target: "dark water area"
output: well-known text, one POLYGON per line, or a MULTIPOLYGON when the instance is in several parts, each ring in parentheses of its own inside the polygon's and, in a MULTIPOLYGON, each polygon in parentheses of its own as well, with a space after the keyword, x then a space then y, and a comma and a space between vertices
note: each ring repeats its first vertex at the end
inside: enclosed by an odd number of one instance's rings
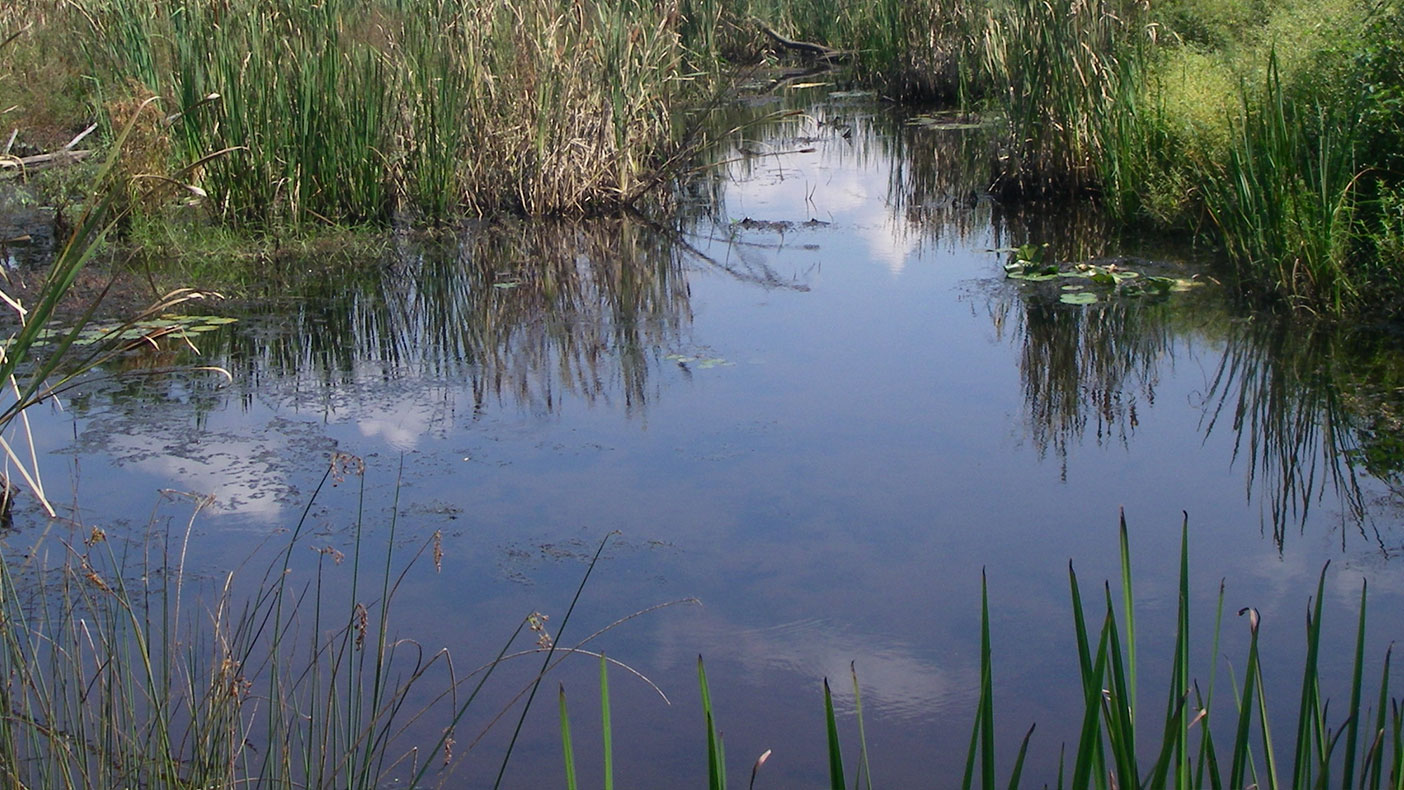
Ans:
MULTIPOLYGON (((1036 721, 1026 776, 1054 783, 1059 744, 1075 736, 1081 702, 1066 572, 1071 559, 1090 599, 1118 573, 1117 516, 1124 508, 1133 556, 1143 694, 1159 701, 1171 660, 1181 523, 1188 518, 1195 677, 1242 668, 1248 627, 1231 613, 1247 605, 1261 610, 1269 699, 1294 715, 1307 601, 1327 560, 1327 675, 1347 684, 1353 609, 1364 578, 1372 596, 1367 677, 1377 677, 1385 645, 1402 637, 1400 351, 1392 338, 1247 314, 1233 307, 1189 243, 1129 240, 1074 206, 1015 212, 982 196, 967 161, 984 151, 977 132, 916 122, 868 98, 819 86, 728 107, 722 128, 792 107, 801 110, 731 134, 669 223, 630 218, 475 225, 428 241, 398 237, 373 273, 284 295, 199 338, 204 357, 233 377, 193 372, 104 379, 33 415, 47 487, 73 521, 137 539, 148 527, 184 529, 181 503, 157 504, 162 488, 216 496, 194 523, 189 566, 214 579, 262 545, 287 540, 335 452, 363 458, 366 473, 322 490, 298 539, 296 573, 311 574, 324 546, 348 552, 358 517, 367 543, 394 541, 397 569, 436 532, 442 534, 443 570, 421 558, 398 587, 393 630, 472 667, 491 657, 527 612, 545 611, 556 628, 596 547, 615 529, 561 642, 566 645, 652 605, 694 598, 626 621, 588 643, 648 677, 670 700, 621 670, 612 674, 617 775, 623 786, 705 786, 706 743, 695 661, 704 655, 734 783, 769 749, 758 787, 827 787, 821 681, 832 680, 851 762, 857 760, 850 665, 860 680, 874 781, 884 786, 947 786, 959 779, 978 695, 981 571, 989 578, 997 730, 1007 759, 1036 721), (1207 283, 1182 292, 1067 305, 1063 289, 1005 279, 1008 249, 1031 242, 1063 262, 1116 259, 1157 274, 1207 283), (1213 612, 1224 581, 1223 657, 1210 656, 1213 612)), ((533 711, 505 782, 510 787, 563 786, 554 692, 533 711)), ((575 656, 553 674, 570 695, 582 778, 599 776, 597 663, 575 656)), ((499 723, 474 751, 465 748, 496 710, 488 703, 459 728, 455 785, 490 786, 510 727, 499 723)), ((492 688, 492 704, 505 704, 536 665, 533 657, 492 688)), ((185 360, 160 357, 129 359, 131 368, 185 360)), ((345 583, 345 566, 328 566, 328 584, 345 583)))

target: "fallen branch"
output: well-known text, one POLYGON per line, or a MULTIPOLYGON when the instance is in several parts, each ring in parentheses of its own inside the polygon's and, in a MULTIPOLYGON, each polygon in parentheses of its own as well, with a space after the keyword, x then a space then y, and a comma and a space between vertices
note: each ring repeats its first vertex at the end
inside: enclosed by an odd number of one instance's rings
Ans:
POLYGON ((23 157, 16 157, 10 156, 0 157, 0 177, 5 177, 28 171, 66 165, 82 161, 92 154, 92 150, 62 150, 54 152, 23 157))
POLYGON ((832 62, 844 59, 852 55, 851 51, 839 50, 820 44, 788 39, 781 36, 763 22, 757 19, 756 23, 762 32, 783 48, 800 54, 806 58, 828 62, 832 62))

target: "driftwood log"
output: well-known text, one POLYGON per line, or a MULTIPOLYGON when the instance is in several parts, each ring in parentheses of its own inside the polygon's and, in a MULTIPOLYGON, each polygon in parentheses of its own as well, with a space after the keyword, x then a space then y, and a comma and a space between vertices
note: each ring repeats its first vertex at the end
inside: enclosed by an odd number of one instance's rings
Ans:
POLYGON ((852 55, 852 51, 839 50, 817 43, 794 40, 783 37, 763 22, 756 20, 757 25, 764 34, 777 44, 784 49, 798 54, 808 59, 832 63, 846 59, 852 55))
POLYGON ((75 163, 83 160, 92 154, 92 150, 60 150, 54 152, 23 157, 0 156, 0 177, 12 175, 24 172, 75 163))

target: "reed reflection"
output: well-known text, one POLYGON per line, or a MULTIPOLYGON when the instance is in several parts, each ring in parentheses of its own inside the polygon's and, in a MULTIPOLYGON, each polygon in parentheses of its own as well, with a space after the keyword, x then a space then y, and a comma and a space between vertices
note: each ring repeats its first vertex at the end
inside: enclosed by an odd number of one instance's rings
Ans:
POLYGON ((513 403, 539 413, 555 412, 565 394, 588 401, 620 397, 629 410, 643 408, 653 393, 647 380, 654 349, 671 345, 691 319, 682 255, 662 233, 623 217, 582 222, 498 222, 425 244, 399 242, 377 277, 306 298, 278 331, 237 332, 228 359, 240 369, 235 378, 257 389, 268 376, 293 377, 325 389, 358 383, 368 376, 466 381, 477 411, 492 401, 513 403))
MULTIPOLYGON (((998 336, 1016 341, 1029 438, 1040 457, 1056 457, 1065 478, 1069 451, 1084 441, 1129 443, 1142 413, 1154 403, 1162 371, 1188 343, 1214 350, 1207 366, 1211 373, 1200 406, 1204 437, 1228 430, 1235 440, 1227 466, 1241 465, 1247 499, 1262 504, 1263 529, 1281 549, 1290 532, 1300 532, 1319 508, 1338 514, 1343 550, 1347 534, 1356 534, 1387 555, 1403 549, 1400 536, 1380 527, 1377 506, 1404 503, 1404 446, 1397 431, 1404 408, 1404 359, 1397 342, 1336 326, 1260 315, 1236 320, 1227 305, 1204 295, 1177 294, 1168 300, 1116 299, 1089 305, 1061 304, 1056 293, 1008 283, 989 299, 989 312, 998 336)), ((1006 245, 1046 237, 1059 260, 1103 258, 1115 243, 1113 235, 1098 232, 1098 220, 1065 219, 1060 230, 1048 226, 1046 216, 1033 225, 1007 218, 995 235, 1006 245)))
POLYGON ((1140 404, 1154 405, 1160 368, 1173 354, 1174 333, 1165 315, 1170 306, 1140 301, 1108 302, 1080 308, 1041 298, 1006 299, 993 304, 992 315, 999 337, 1013 336, 1020 345, 1019 361, 1029 438, 1040 458, 1054 457, 1066 481, 1068 453, 1091 431, 1097 443, 1128 443, 1137 426, 1140 404))
MULTIPOLYGON (((742 218, 726 216, 726 191, 740 184, 796 180, 795 197, 784 205, 787 216, 753 217, 766 220, 822 219, 862 222, 871 218, 847 216, 848 209, 857 208, 842 197, 845 193, 864 193, 863 207, 876 206, 886 215, 885 229, 895 246, 915 251, 941 241, 964 242, 989 226, 989 203, 984 197, 994 156, 990 135, 968 123, 934 123, 929 116, 915 116, 875 102, 871 94, 825 87, 794 90, 763 80, 741 99, 718 107, 705 127, 709 143, 700 153, 698 175, 688 187, 694 198, 703 196, 718 225, 742 218)), ((813 79, 836 79, 831 73, 813 79)))
POLYGON ((1264 525, 1280 548, 1291 526, 1304 524, 1315 506, 1338 507, 1343 549, 1349 527, 1388 555, 1400 550, 1399 537, 1381 529, 1374 514, 1375 504, 1399 503, 1404 462, 1395 428, 1404 394, 1396 385, 1402 360, 1398 346, 1387 339, 1336 326, 1262 317, 1228 324, 1224 336, 1224 352, 1206 393, 1204 429, 1207 434, 1227 424, 1235 433, 1235 459, 1242 458, 1247 467, 1245 483, 1249 497, 1258 499, 1266 509, 1264 525), (1388 493, 1384 500, 1376 500, 1363 482, 1366 477, 1382 483, 1388 493))
POLYGON ((446 399, 470 392, 474 413, 494 403, 514 405, 537 414, 553 414, 567 396, 588 402, 620 400, 630 413, 643 409, 658 392, 649 382, 649 369, 691 324, 691 310, 683 268, 691 254, 677 246, 668 232, 625 218, 568 222, 499 222, 428 240, 399 237, 374 264, 343 269, 309 261, 313 274, 243 311, 237 323, 195 338, 203 354, 195 357, 182 345, 141 351, 144 360, 159 354, 165 374, 115 379, 110 386, 81 393, 76 405, 85 412, 92 398, 131 405, 166 400, 205 403, 213 409, 233 391, 249 406, 255 399, 316 406, 348 416, 375 412, 414 396, 409 388, 430 388, 446 399), (224 377, 184 375, 179 368, 188 364, 217 365, 230 371, 233 390, 224 377))

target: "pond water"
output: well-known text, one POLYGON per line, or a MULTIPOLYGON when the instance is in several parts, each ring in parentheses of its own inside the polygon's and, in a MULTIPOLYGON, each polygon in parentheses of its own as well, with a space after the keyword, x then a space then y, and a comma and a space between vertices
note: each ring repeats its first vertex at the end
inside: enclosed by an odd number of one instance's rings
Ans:
MULTIPOLYGON (((1006 760, 1036 721, 1027 776, 1052 783, 1060 744, 1074 735, 1080 704, 1066 570, 1074 562, 1088 599, 1118 574, 1117 523, 1124 507, 1133 556, 1144 693, 1159 700, 1171 653, 1181 523, 1187 518, 1198 678, 1209 673, 1213 608, 1224 580, 1225 620, 1220 675, 1242 665, 1247 626, 1231 614, 1246 605, 1262 611, 1270 698, 1294 712, 1304 610, 1328 559, 1327 633, 1344 647, 1323 659, 1344 684, 1353 609, 1363 577, 1371 589, 1370 667, 1404 634, 1397 402, 1399 355, 1388 335, 1289 324, 1235 310, 1188 244, 1121 239, 1095 218, 1065 207, 1015 213, 973 190, 978 133, 911 121, 867 97, 817 87, 763 94, 727 110, 726 129, 761 117, 719 143, 716 167, 682 196, 676 218, 479 224, 433 239, 395 238, 374 270, 308 286, 240 313, 238 322, 200 336, 205 361, 233 374, 154 374, 93 382, 56 409, 34 409, 47 485, 74 522, 136 537, 147 524, 183 529, 179 506, 158 503, 161 488, 214 494, 217 502, 195 520, 190 565, 213 578, 298 522, 334 451, 365 459, 365 476, 322 489, 297 540, 304 574, 320 546, 349 547, 364 483, 363 535, 384 545, 393 522, 398 565, 439 531, 443 570, 422 558, 399 587, 395 630, 472 666, 493 655, 527 612, 543 610, 556 628, 595 549, 614 530, 562 640, 565 645, 651 605, 696 597, 627 621, 589 643, 646 675, 672 702, 620 670, 612 675, 617 776, 624 786, 706 786, 706 741, 695 676, 702 654, 735 783, 768 748, 758 787, 827 787, 821 680, 833 681, 851 768, 857 757, 849 665, 859 676, 874 780, 886 786, 947 785, 959 779, 978 695, 981 570, 989 579, 997 728, 1006 760), (1120 265, 1207 284, 1162 296, 1106 298, 1089 305, 1063 303, 1061 286, 1005 279, 1010 248, 1032 242, 1060 261, 1127 259, 1120 265)), ((554 698, 532 711, 506 786, 563 787, 554 698)), ((597 664, 584 657, 555 671, 572 700, 582 777, 599 776, 597 664)), ((510 721, 466 752, 453 782, 490 787, 510 721)), ((525 676, 503 678, 493 704, 506 702, 525 676)), ((484 728, 492 707, 460 730, 484 728)))

